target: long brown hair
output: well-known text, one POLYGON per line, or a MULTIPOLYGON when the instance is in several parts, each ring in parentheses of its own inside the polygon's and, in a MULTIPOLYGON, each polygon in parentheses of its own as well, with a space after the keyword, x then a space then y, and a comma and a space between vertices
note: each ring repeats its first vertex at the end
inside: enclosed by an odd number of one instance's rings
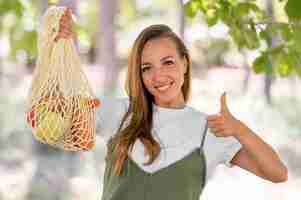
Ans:
POLYGON ((115 145, 113 150, 116 156, 114 161, 114 171, 117 176, 121 174, 124 163, 128 156, 128 150, 133 148, 134 143, 136 139, 140 139, 144 146, 149 157, 148 161, 145 165, 151 164, 159 154, 161 149, 159 144, 153 137, 151 133, 153 118, 153 109, 152 104, 154 100, 153 96, 148 91, 144 85, 142 78, 141 65, 141 55, 145 44, 150 40, 165 37, 171 39, 176 44, 177 50, 181 58, 186 59, 187 63, 187 71, 184 76, 184 82, 182 89, 184 100, 187 104, 190 95, 191 79, 191 60, 187 49, 182 41, 168 26, 159 24, 157 25, 152 25, 143 30, 135 41, 128 60, 128 70, 125 88, 130 100, 129 107, 121 122, 119 129, 112 141, 115 145), (128 122, 125 128, 121 128, 125 125, 125 122, 128 122))

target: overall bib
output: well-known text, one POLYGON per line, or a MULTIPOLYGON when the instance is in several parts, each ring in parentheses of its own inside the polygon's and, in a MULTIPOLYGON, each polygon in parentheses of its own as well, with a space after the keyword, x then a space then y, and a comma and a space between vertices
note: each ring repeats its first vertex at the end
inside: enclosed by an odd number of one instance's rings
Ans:
POLYGON ((112 161, 113 155, 107 155, 103 189, 102 200, 199 200, 199 198, 205 185, 206 177, 206 161, 203 149, 203 146, 207 130, 207 123, 201 141, 200 146, 195 149, 190 153, 180 160, 177 161, 164 168, 152 173, 146 172, 139 167, 130 157, 126 159, 124 167, 120 176, 116 176, 113 171, 112 161))

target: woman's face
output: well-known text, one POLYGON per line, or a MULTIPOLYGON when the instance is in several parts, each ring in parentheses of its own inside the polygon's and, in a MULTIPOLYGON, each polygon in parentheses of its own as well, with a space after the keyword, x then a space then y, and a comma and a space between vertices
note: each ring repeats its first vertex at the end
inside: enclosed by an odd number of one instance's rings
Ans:
POLYGON ((183 94, 181 89, 184 82, 184 73, 186 73, 187 67, 186 59, 180 57, 178 53, 176 48, 176 44, 169 38, 164 37, 162 38, 154 39, 147 42, 144 47, 142 53, 141 62, 141 66, 142 76, 143 82, 149 93, 153 95, 154 99, 156 105, 163 107, 168 107, 173 108, 182 107, 185 103, 183 94))

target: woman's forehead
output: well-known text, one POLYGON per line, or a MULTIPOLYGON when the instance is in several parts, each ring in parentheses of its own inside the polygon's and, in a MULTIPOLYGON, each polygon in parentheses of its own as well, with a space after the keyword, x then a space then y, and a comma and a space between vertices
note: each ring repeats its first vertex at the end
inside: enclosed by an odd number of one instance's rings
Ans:
POLYGON ((144 47, 142 51, 141 57, 142 61, 146 61, 149 59, 161 59, 165 57, 173 57, 177 56, 177 49, 175 44, 171 39, 167 38, 160 38, 158 39, 154 39, 147 42, 144 47))

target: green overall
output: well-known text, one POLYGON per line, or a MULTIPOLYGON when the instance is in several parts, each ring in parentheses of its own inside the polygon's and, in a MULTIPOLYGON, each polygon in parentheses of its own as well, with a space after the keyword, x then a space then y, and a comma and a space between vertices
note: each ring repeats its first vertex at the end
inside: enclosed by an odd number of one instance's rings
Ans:
POLYGON ((105 172, 104 177, 102 200, 198 200, 205 185, 206 173, 206 163, 203 146, 207 129, 207 124, 201 141, 201 145, 183 158, 168 166, 152 173, 146 172, 139 167, 129 156, 125 163, 121 176, 114 175, 112 163, 112 155, 107 155, 105 172))

